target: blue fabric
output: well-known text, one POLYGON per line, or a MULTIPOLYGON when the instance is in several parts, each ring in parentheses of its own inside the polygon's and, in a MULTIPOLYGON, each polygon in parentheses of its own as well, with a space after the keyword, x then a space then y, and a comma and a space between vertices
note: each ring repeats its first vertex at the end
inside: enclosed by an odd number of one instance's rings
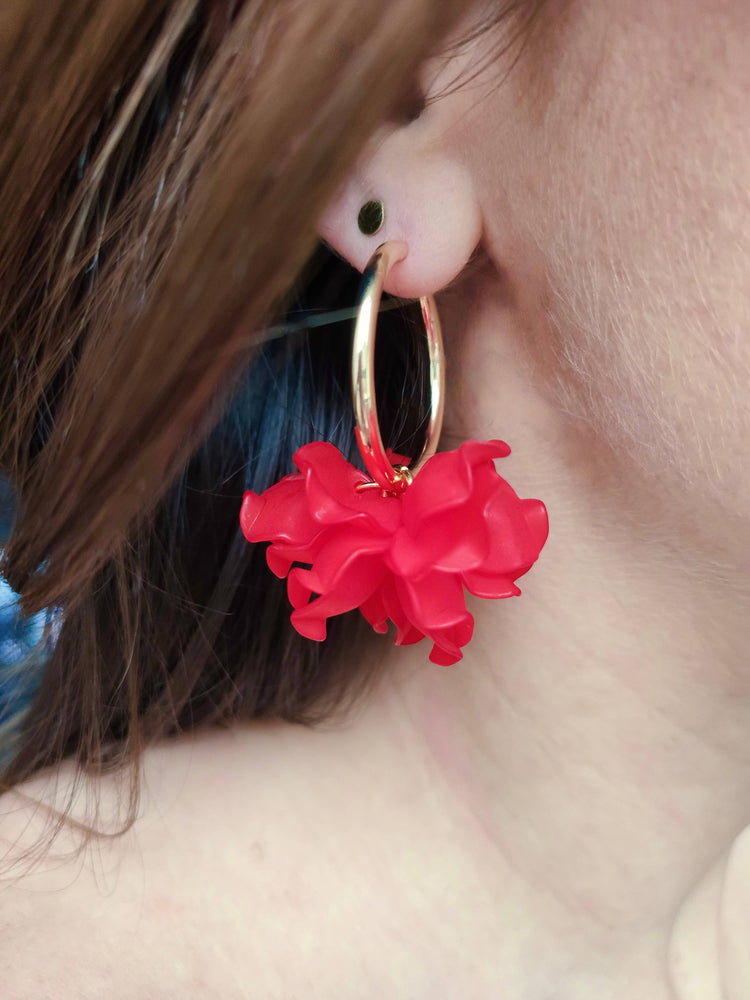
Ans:
MULTIPOLYGON (((32 616, 26 616, 21 612, 18 595, 4 578, 0 575, 0 765, 8 764, 16 751, 24 719, 38 688, 47 662, 57 640, 62 622, 62 613, 60 608, 46 609, 32 616)), ((0 473, 0 555, 12 529, 15 512, 13 490, 6 476, 0 473)))

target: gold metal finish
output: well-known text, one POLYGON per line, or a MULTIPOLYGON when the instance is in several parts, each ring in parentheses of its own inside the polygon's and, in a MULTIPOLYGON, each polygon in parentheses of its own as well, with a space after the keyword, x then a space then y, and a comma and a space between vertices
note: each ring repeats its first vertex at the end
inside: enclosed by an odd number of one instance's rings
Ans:
POLYGON ((430 417, 423 450, 418 460, 409 468, 393 467, 386 456, 378 424, 374 379, 375 342, 378 312, 384 284, 392 267, 406 257, 408 248, 405 243, 390 241, 378 247, 364 271, 360 288, 358 312, 354 331, 352 361, 352 388, 356 427, 356 439, 366 467, 373 479, 386 493, 402 493, 423 466, 436 452, 442 424, 444 404, 444 356, 440 323, 433 296, 421 297, 420 302, 428 344, 430 389, 430 417))

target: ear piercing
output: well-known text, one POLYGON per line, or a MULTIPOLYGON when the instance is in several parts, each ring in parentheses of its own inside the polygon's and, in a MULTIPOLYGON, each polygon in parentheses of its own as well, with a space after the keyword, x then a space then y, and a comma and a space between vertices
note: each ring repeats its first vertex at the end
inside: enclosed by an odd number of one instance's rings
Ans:
POLYGON ((361 232, 367 236, 372 236, 376 234, 383 228, 384 222, 384 205, 382 201, 378 200, 369 200, 360 209, 358 216, 358 226, 361 232))

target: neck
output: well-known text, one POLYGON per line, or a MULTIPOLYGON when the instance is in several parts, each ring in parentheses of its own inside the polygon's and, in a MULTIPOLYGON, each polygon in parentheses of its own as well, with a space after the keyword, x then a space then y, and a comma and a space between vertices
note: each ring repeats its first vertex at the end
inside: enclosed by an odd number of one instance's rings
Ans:
POLYGON ((659 507, 620 483, 627 477, 601 459, 601 450, 578 437, 528 376, 529 368, 497 337, 490 351, 482 330, 503 328, 492 311, 472 319, 482 356, 462 341, 462 367, 453 383, 472 387, 472 411, 459 436, 508 439, 514 453, 497 466, 521 496, 541 496, 550 511, 550 538, 537 565, 519 582, 524 596, 500 602, 468 600, 477 624, 463 661, 448 669, 427 663, 425 645, 392 651, 393 669, 378 706, 384 726, 398 729, 398 754, 418 760, 432 797, 461 811, 464 841, 488 871, 494 866, 521 874, 545 919, 561 937, 586 929, 594 946, 626 946, 646 929, 668 925, 693 885, 750 820, 747 790, 750 779, 750 697, 748 589, 739 571, 697 551, 687 530, 660 523, 649 513, 659 507), (505 413, 495 415, 499 398, 505 413))

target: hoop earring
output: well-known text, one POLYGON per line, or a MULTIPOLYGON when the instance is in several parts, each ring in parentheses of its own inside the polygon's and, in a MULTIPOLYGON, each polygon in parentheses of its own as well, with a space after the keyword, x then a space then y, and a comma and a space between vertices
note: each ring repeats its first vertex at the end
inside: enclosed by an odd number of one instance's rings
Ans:
POLYGON ((430 397, 430 418, 421 455, 413 466, 392 466, 382 442, 377 413, 374 377, 374 363, 378 313, 384 285, 393 266, 404 258, 409 249, 403 243, 387 242, 377 248, 364 271, 360 285, 358 309, 354 329, 351 373, 356 439, 363 461, 373 480, 372 485, 378 485, 386 492, 402 493, 426 463, 436 453, 443 419, 445 384, 445 360, 440 321, 433 296, 422 296, 420 303, 428 348, 430 397))
POLYGON ((436 453, 443 413, 444 363, 440 325, 434 300, 429 295, 420 300, 430 355, 431 414, 424 449, 414 465, 384 449, 376 413, 373 365, 378 305, 389 270, 409 253, 405 243, 384 243, 375 251, 362 276, 352 354, 352 383, 356 439, 370 478, 349 463, 331 443, 313 442, 298 449, 293 459, 298 469, 259 495, 246 491, 240 514, 240 527, 249 542, 271 542, 265 555, 270 569, 280 578, 286 577, 292 624, 301 635, 318 642, 325 638, 327 618, 359 608, 376 632, 386 633, 389 620, 396 626, 396 645, 414 644, 427 636, 433 643, 430 661, 447 666, 461 659, 475 623, 465 604, 465 589, 477 596, 494 599, 521 595, 515 583, 536 561, 549 533, 545 505, 537 499, 521 499, 497 472, 493 461, 511 453, 504 441, 467 441, 455 451, 436 453))

